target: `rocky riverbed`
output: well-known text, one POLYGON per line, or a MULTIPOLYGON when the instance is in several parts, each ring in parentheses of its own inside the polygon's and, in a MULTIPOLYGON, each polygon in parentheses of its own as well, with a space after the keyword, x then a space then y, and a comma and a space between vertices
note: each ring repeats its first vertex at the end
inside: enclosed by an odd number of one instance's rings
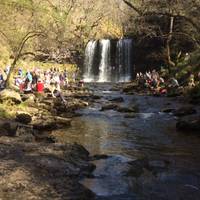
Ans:
POLYGON ((107 200, 126 199, 146 199, 150 197, 154 199, 181 199, 184 195, 188 199, 198 199, 200 184, 198 180, 200 163, 197 159, 200 151, 199 147, 199 117, 200 111, 198 103, 194 105, 182 97, 155 97, 145 94, 145 91, 138 91, 135 83, 113 85, 99 84, 88 85, 90 89, 73 87, 63 91, 67 103, 63 103, 60 99, 51 98, 48 90, 42 95, 28 94, 14 95, 10 91, 6 94, 0 94, 1 103, 21 104, 25 103, 29 110, 17 110, 12 119, 0 119, 0 199, 6 200, 15 199, 75 199, 79 200, 90 199, 107 200), (168 189, 172 193, 165 193, 168 189))

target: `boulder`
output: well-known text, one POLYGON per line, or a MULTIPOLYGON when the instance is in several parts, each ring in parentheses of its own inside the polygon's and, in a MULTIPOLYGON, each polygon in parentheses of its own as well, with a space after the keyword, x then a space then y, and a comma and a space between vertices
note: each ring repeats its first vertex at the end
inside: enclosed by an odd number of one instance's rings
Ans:
POLYGON ((22 123, 23 124, 27 124, 31 123, 32 119, 31 115, 28 113, 17 113, 16 116, 16 121, 22 123))
POLYGON ((190 106, 187 106, 179 108, 173 112, 174 115, 179 117, 182 116, 183 116, 195 114, 198 112, 193 108, 195 107, 190 106))
POLYGON ((19 93, 13 90, 9 89, 4 89, 4 90, 0 92, 0 101, 4 102, 5 101, 11 101, 16 104, 20 104, 22 101, 21 97, 19 93))

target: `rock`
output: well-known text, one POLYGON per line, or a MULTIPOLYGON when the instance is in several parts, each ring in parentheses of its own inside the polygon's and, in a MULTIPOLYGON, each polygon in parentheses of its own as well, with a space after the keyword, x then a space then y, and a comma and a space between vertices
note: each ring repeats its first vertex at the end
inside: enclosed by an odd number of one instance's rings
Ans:
POLYGON ((103 155, 95 155, 90 158, 90 161, 92 161, 104 159, 108 159, 110 157, 107 155, 101 154, 103 155))
POLYGON ((0 92, 0 101, 5 102, 3 101, 7 101, 9 100, 16 104, 20 104, 22 101, 21 97, 19 93, 13 90, 9 89, 4 89, 4 90, 0 92))
POLYGON ((114 110, 118 108, 118 105, 114 104, 110 104, 102 106, 101 110, 100 111, 110 110, 114 110))
POLYGON ((42 131, 44 132, 39 131, 35 131, 34 134, 35 140, 36 142, 51 143, 56 143, 56 141, 55 137, 49 134, 49 132, 42 131))
POLYGON ((189 106, 184 106, 186 107, 182 107, 174 111, 173 114, 176 116, 180 116, 178 117, 182 116, 195 114, 198 112, 193 108, 195 107, 189 106))
POLYGON ((128 113, 133 112, 137 112, 137 108, 135 107, 130 108, 124 107, 118 107, 116 110, 119 112, 128 113))
POLYGON ((17 126, 18 125, 12 122, 4 122, 0 124, 0 136, 11 136, 11 137, 16 135, 17 126))
POLYGON ((145 169, 149 169, 149 165, 148 160, 147 158, 142 158, 134 161, 132 161, 128 163, 130 168, 129 169, 126 175, 127 176, 139 177, 143 174, 144 170, 145 169))
POLYGON ((22 101, 26 101, 26 103, 35 103, 35 100, 36 98, 34 94, 23 94, 21 98, 22 98, 22 101))
POLYGON ((118 97, 111 99, 108 101, 115 102, 120 102, 118 103, 123 102, 124 102, 124 101, 123 97, 118 97))
POLYGON ((17 113, 16 116, 16 121, 22 123, 23 124, 27 124, 31 123, 32 119, 31 115, 27 113, 17 113))
POLYGON ((175 109, 171 108, 165 108, 160 111, 166 113, 171 113, 175 111, 175 109))
POLYGON ((132 84, 125 85, 123 89, 123 92, 127 93, 132 92, 134 92, 132 91, 138 88, 138 85, 135 83, 130 83, 132 84))
POLYGON ((16 136, 18 137, 18 141, 27 142, 34 142, 35 140, 33 127, 32 126, 22 125, 18 125, 16 132, 16 136))
POLYGON ((191 131, 198 132, 200 133, 200 117, 196 118, 198 119, 193 119, 181 120, 177 122, 176 126, 177 130, 179 130, 185 132, 191 131))
POLYGON ((39 120, 35 122, 34 121, 33 127, 34 129, 42 131, 49 131, 57 129, 58 127, 55 121, 56 120, 50 119, 46 120, 39 120))
POLYGON ((127 114, 123 117, 126 118, 133 118, 137 117, 137 114, 133 113, 129 113, 131 114, 127 114))
POLYGON ((62 117, 55 116, 57 117, 54 117, 56 123, 60 125, 69 126, 71 125, 71 119, 62 117))

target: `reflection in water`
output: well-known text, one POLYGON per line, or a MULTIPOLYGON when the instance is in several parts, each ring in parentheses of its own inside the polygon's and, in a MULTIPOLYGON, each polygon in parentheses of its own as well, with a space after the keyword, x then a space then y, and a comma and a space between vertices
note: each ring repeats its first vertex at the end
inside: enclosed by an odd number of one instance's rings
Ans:
MULTIPOLYGON (((98 195, 100 199, 105 199, 114 200, 121 199, 125 200, 132 199, 165 199, 174 200, 185 199, 200 200, 200 162, 199 158, 200 152, 200 138, 195 136, 187 135, 183 135, 176 132, 175 125, 176 121, 173 116, 159 112, 170 100, 166 98, 162 98, 138 96, 130 96, 122 95, 118 92, 105 92, 109 86, 95 85, 95 92, 102 95, 101 91, 104 91, 102 99, 89 108, 79 111, 83 115, 74 119, 71 128, 57 132, 61 141, 72 142, 76 142, 82 144, 93 154, 107 154, 112 156, 106 160, 95 161, 97 168, 94 173, 95 178, 82 180, 82 183, 98 195), (123 96, 125 102, 120 105, 130 107, 137 104, 141 113, 136 114, 134 118, 124 118, 125 114, 110 110, 111 111, 100 112, 101 104, 105 104, 111 96, 113 99, 114 97, 123 96), (153 165, 149 168, 144 168, 142 173, 139 177, 127 176, 126 175, 130 167, 129 162, 145 157, 153 165)), ((172 106, 176 107, 176 101, 172 101, 172 106)))

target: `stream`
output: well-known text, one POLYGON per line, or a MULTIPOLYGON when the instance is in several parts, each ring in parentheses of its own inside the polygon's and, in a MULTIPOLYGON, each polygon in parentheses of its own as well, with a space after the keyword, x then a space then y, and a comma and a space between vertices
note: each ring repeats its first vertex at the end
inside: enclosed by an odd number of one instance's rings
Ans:
POLYGON ((97 200, 188 200, 200 200, 200 139, 197 135, 180 133, 176 131, 176 117, 169 113, 165 113, 159 112, 164 108, 176 108, 182 104, 176 98, 158 97, 139 95, 125 95, 117 91, 112 90, 113 84, 102 84, 90 84, 89 87, 96 95, 100 95, 101 99, 97 100, 90 106, 77 112, 82 115, 73 119, 72 126, 61 133, 62 141, 76 142, 82 144, 92 155, 99 154, 105 154, 109 156, 107 159, 93 161, 97 167, 93 173, 94 177, 87 178, 81 181, 82 184, 94 192, 97 196, 97 200), (123 97, 124 101, 120 105, 129 108, 136 105, 140 111, 133 115, 126 113, 122 113, 112 110, 100 111, 101 107, 115 97, 123 97))

